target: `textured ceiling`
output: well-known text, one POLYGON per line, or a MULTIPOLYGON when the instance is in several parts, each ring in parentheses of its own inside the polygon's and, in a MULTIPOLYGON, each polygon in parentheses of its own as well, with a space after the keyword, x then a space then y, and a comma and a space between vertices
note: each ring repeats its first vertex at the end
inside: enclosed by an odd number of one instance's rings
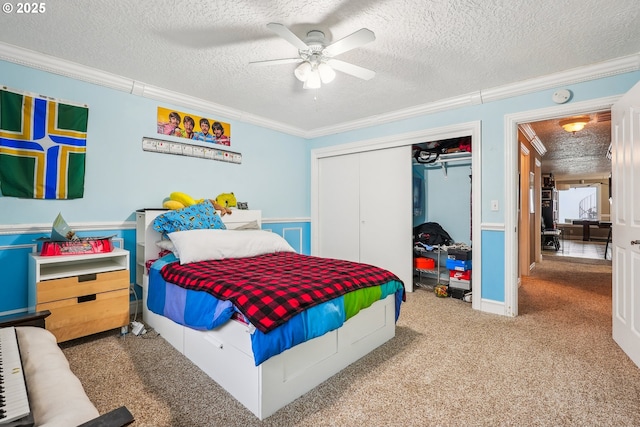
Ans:
POLYGON ((548 120, 528 123, 548 151, 541 158, 541 173, 553 173, 555 177, 564 176, 602 176, 611 172, 611 162, 606 156, 611 140, 611 122, 610 111, 590 114, 590 121, 583 130, 573 133, 566 132, 559 124, 560 119, 548 120))
POLYGON ((543 0, 532 2, 505 0, 316 0, 312 2, 289 0, 260 1, 254 0, 136 0, 58 0, 44 3, 47 10, 41 14, 3 13, 0 17, 0 41, 102 70, 146 84, 179 92, 304 131, 309 131, 382 114, 637 53, 640 45, 640 8, 637 0, 543 0), (374 79, 364 81, 339 72, 335 81, 317 90, 304 90, 293 74, 295 63, 260 67, 247 65, 251 61, 293 57, 297 50, 266 27, 269 22, 283 23, 302 39, 311 28, 324 31, 330 43, 366 26, 375 33, 377 40, 338 56, 342 60, 376 71, 374 79))

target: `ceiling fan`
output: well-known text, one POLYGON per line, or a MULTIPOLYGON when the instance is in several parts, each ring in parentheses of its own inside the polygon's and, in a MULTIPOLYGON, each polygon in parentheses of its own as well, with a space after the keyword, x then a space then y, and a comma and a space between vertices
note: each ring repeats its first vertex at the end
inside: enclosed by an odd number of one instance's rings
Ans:
POLYGON ((374 71, 333 58, 340 54, 356 48, 375 40, 375 35, 371 30, 363 28, 327 46, 323 32, 318 30, 312 30, 308 32, 304 42, 284 25, 277 23, 268 23, 267 27, 298 49, 298 57, 249 62, 253 65, 273 65, 293 63, 300 63, 295 69, 294 74, 300 81, 304 82, 303 88, 313 89, 320 88, 322 83, 330 83, 336 76, 334 69, 364 80, 368 80, 376 76, 374 71))

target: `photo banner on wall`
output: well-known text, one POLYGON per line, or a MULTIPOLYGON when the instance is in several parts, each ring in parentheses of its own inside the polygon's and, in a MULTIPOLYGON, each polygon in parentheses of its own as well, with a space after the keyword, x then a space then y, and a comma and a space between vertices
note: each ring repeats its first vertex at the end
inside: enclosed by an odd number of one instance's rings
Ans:
POLYGON ((83 197, 84 189, 88 110, 87 105, 75 105, 39 95, 15 92, 3 87, 0 91, 0 192, 5 196, 40 199, 74 199, 83 197))
POLYGON ((197 141, 218 144, 227 146, 231 146, 231 127, 229 123, 224 122, 214 119, 199 116, 162 107, 158 107, 157 112, 157 133, 164 135, 169 135, 197 141))

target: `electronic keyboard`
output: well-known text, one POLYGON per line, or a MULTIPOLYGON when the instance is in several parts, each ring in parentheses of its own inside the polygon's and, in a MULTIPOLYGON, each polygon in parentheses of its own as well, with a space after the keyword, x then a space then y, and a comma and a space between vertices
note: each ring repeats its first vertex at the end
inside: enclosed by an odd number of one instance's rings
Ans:
POLYGON ((28 398, 27 391, 16 332, 14 327, 0 328, 0 426, 19 425, 32 425, 32 420, 28 398), (26 417, 31 419, 31 423, 26 419, 22 422, 18 421, 26 417))

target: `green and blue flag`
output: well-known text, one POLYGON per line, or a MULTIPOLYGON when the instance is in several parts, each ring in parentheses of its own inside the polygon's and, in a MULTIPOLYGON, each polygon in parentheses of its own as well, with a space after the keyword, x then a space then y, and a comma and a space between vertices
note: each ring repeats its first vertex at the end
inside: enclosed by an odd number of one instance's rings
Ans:
POLYGON ((88 107, 67 104, 46 98, 17 93, 0 89, 0 192, 5 196, 41 199, 74 199, 83 197, 84 187, 88 107))

